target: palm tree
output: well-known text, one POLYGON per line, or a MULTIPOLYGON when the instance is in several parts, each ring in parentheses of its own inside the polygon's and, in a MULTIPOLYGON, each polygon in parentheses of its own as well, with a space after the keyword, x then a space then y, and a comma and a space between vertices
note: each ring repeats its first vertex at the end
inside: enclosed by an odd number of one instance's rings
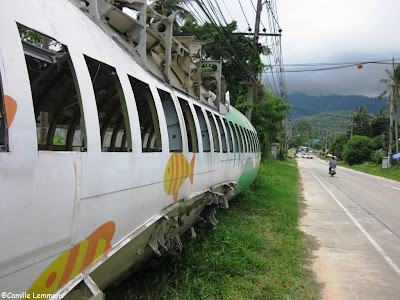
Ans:
POLYGON ((390 158, 392 154, 393 134, 393 129, 395 129, 396 148, 396 152, 399 153, 398 136, 397 108, 400 101, 399 93, 400 79, 400 65, 393 69, 393 73, 387 70, 386 71, 388 78, 384 78, 379 81, 385 84, 386 86, 385 90, 379 95, 378 100, 379 101, 385 97, 388 93, 388 100, 390 116, 389 137, 388 155, 389 161, 389 167, 391 164, 390 158))
POLYGON ((365 106, 361 105, 361 106, 356 108, 356 112, 354 114, 353 112, 352 120, 353 118, 352 125, 354 126, 353 131, 353 135, 369 136, 371 135, 370 116, 368 112, 368 108, 365 106))

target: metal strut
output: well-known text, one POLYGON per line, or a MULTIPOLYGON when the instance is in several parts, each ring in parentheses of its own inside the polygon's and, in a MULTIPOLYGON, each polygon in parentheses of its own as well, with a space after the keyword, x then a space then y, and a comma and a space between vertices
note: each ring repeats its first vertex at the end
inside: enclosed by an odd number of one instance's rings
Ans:
POLYGON ((177 221, 175 218, 164 215, 162 220, 160 224, 156 227, 151 236, 148 242, 149 247, 153 249, 154 253, 159 257, 164 253, 167 253, 175 255, 181 253, 183 249, 183 245, 180 238, 179 234, 174 234, 173 231, 174 229, 179 227, 183 224, 179 217, 177 221), (167 234, 172 233, 171 236, 167 234))
POLYGON ((213 41, 197 41, 195 36, 173 36, 173 25, 178 11, 174 12, 168 16, 161 15, 153 8, 155 4, 147 5, 147 0, 80 0, 79 5, 80 9, 121 47, 131 55, 135 61, 161 79, 178 89, 192 96, 223 114, 229 113, 229 102, 226 98, 226 89, 225 80, 222 74, 222 61, 202 60, 202 46, 213 41), (127 13, 129 9, 140 18, 135 18, 127 13), (216 86, 216 95, 210 90, 214 82, 216 86), (205 67, 211 67, 211 71, 205 71, 205 67))

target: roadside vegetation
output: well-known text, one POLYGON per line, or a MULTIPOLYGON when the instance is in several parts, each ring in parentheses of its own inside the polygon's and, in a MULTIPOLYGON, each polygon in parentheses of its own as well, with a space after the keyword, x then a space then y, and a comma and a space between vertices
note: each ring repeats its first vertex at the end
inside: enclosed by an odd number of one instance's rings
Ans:
POLYGON ((354 165, 351 166, 341 161, 339 165, 369 174, 383 177, 389 179, 400 181, 400 166, 399 164, 395 165, 390 168, 382 168, 381 165, 377 165, 376 163, 372 162, 366 162, 362 164, 354 165))
POLYGON ((197 229, 197 239, 184 243, 184 250, 181 255, 162 258, 158 267, 139 270, 119 286, 106 291, 107 299, 236 299, 319 299, 320 287, 314 280, 313 273, 309 268, 311 251, 315 246, 298 227, 298 220, 300 216, 299 187, 299 173, 292 159, 281 162, 270 159, 264 159, 260 166, 259 172, 253 184, 243 193, 231 201, 229 210, 219 210, 216 216, 220 223, 214 231, 197 229))
MULTIPOLYGON (((370 167, 365 169, 370 169, 374 165, 381 168, 383 158, 389 156, 393 153, 398 153, 398 137, 396 142, 397 135, 393 129, 392 134, 392 139, 389 138, 389 118, 386 113, 382 110, 377 114, 373 116, 369 115, 366 107, 360 106, 353 115, 353 125, 349 126, 346 133, 339 136, 332 142, 329 148, 329 153, 333 154, 350 166, 357 165, 361 165, 368 162, 370 167)), ((400 165, 397 160, 391 160, 391 166, 395 167, 400 165)))

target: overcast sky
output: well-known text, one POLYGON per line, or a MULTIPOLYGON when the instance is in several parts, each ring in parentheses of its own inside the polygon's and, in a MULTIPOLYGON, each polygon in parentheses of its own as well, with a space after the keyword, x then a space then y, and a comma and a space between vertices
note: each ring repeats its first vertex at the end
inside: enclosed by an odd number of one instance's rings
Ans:
MULTIPOLYGON (((282 44, 283 60, 286 71, 305 69, 300 66, 288 66, 292 64, 328 63, 344 63, 385 60, 395 58, 400 62, 400 0, 275 0, 278 12, 278 22, 282 30, 282 44)), ((356 66, 339 70, 293 73, 285 73, 288 93, 301 92, 314 95, 340 94, 347 95, 356 95, 377 96, 385 87, 378 82, 381 78, 386 77, 385 69, 391 69, 391 65, 364 64, 361 70, 356 66)), ((223 9, 229 4, 231 17, 238 20, 239 30, 245 31, 248 26, 237 0, 224 0, 221 5, 223 9)), ((257 0, 240 0, 252 29, 254 27, 255 11, 250 1, 256 6, 257 0)), ((268 24, 266 5, 263 5, 262 20, 264 24, 268 24)))

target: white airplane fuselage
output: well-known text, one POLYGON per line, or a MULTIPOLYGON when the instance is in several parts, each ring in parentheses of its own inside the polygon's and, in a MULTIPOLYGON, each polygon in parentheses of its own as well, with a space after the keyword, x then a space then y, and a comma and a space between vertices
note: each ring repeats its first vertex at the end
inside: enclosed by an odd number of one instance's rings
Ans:
POLYGON ((257 172, 260 156, 257 137, 254 127, 241 113, 232 107, 224 114, 160 79, 139 63, 75 4, 79 1, 57 0, 21 0, 16 2, 7 1, 0 4, 0 68, 5 137, 0 157, 0 291, 13 293, 60 294, 67 295, 82 283, 103 289, 137 267, 151 255, 180 250, 180 235, 189 231, 210 207, 228 207, 228 201, 249 185, 257 172), (103 80, 98 91, 94 85, 101 71, 100 67, 111 68, 116 72, 103 71, 102 75, 117 78, 116 91, 112 98, 124 119, 121 133, 101 129, 107 121, 115 127, 118 121, 100 114, 102 98, 108 91, 103 80), (57 63, 50 62, 52 48, 41 57, 38 49, 29 50, 21 40, 20 28, 27 28, 55 40, 64 47, 57 58, 57 63), (58 137, 63 131, 72 133, 73 141, 67 132, 61 146, 56 145, 54 139, 39 143, 38 112, 46 110, 50 113, 48 134, 58 137), (133 82, 142 84, 149 92, 154 102, 147 113, 143 113, 138 105, 138 93, 133 82), (142 119, 152 114, 154 130, 144 134, 142 119), (178 122, 171 122, 167 107, 176 115, 178 122), (60 112, 54 103, 70 103, 60 112), (185 113, 193 116, 193 122, 185 121, 185 113), (75 126, 65 120, 73 120, 76 113, 77 119, 75 126), (60 100, 69 91, 73 96, 60 100), (61 113, 60 122, 56 124, 57 113, 61 113), (171 99, 163 100, 162 95, 170 95, 171 99))

